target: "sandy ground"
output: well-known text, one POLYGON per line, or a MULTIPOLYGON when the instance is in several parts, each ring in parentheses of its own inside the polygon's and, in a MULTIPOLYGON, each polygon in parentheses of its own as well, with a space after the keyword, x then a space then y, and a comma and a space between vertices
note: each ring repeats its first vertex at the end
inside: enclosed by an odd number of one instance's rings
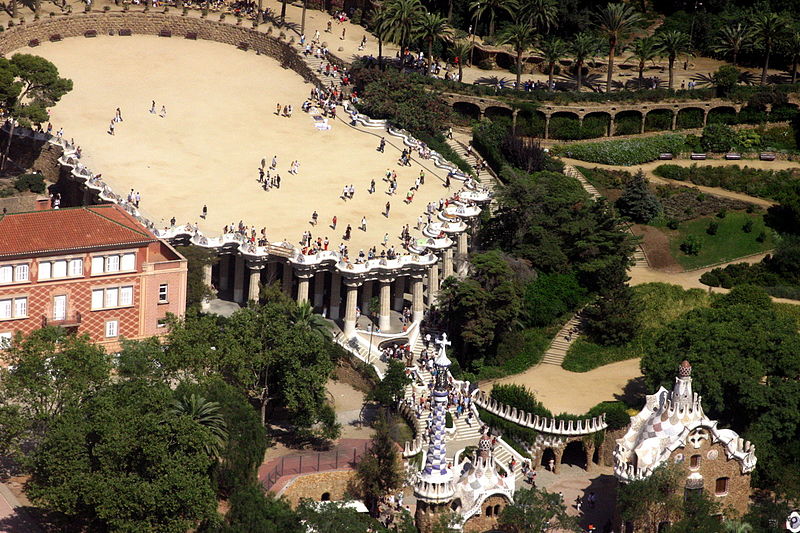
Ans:
POLYGON ((585 373, 570 372, 558 366, 542 364, 531 368, 523 373, 482 384, 481 389, 490 391, 493 384, 517 384, 526 386, 533 391, 537 399, 543 403, 545 407, 554 413, 584 414, 597 403, 616 400, 630 382, 642 376, 639 365, 639 359, 632 359, 603 366, 585 373))
POLYGON ((138 36, 126 38, 69 39, 60 43, 45 43, 35 52, 55 62, 63 75, 73 79, 75 89, 51 110, 54 128, 64 126, 66 138, 74 138, 83 150, 85 164, 104 178, 119 195, 134 189, 142 194, 141 210, 159 226, 166 226, 173 215, 178 223, 197 222, 205 234, 219 235, 224 225, 242 221, 249 226, 266 227, 269 240, 297 242, 306 228, 337 246, 348 223, 353 227, 349 253, 381 243, 385 232, 396 246, 403 223, 414 227, 427 202, 437 200, 448 192, 443 186, 444 172, 425 162, 426 181, 410 205, 404 204, 405 194, 423 168, 416 164, 408 168, 396 165, 401 144, 393 137, 383 154, 376 151, 379 138, 374 133, 352 128, 338 119, 327 133, 315 130, 311 116, 299 110, 311 87, 292 71, 281 68, 275 60, 213 42, 138 36), (256 181, 261 158, 267 158, 267 165, 276 154, 282 187, 265 192, 256 181), (398 171, 398 193, 390 198, 382 178, 388 168, 398 171), (275 115, 275 103, 292 104, 295 110, 291 119, 275 115), (106 132, 118 106, 124 119, 113 136, 106 132), (355 185, 355 198, 346 202, 339 197, 345 184, 355 185), (167 107, 166 119, 148 112, 152 101, 167 107), (290 163, 296 159, 301 163, 298 175, 289 174, 290 163), (309 222, 313 210, 319 212, 319 225, 314 229, 309 222), (376 180, 377 193, 371 195, 366 192, 371 178, 376 180), (386 202, 391 200, 391 214, 387 220, 382 214, 386 202), (336 231, 328 226, 334 214, 339 219, 336 231), (208 206, 208 219, 199 219, 203 204, 208 206), (363 215, 367 220, 367 232, 358 229, 363 215))

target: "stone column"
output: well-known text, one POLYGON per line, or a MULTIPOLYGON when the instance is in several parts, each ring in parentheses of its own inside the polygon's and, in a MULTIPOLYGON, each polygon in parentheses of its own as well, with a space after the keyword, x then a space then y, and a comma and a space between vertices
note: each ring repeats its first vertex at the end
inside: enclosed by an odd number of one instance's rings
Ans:
POLYGON ((372 297, 373 289, 373 281, 365 281, 362 286, 361 291, 361 310, 362 314, 367 315, 370 313, 369 305, 372 297))
POLYGON ((561 469, 560 468, 561 463, 564 451, 564 448, 554 449, 555 458, 554 467, 554 474, 559 474, 561 469))
POLYGON ((379 327, 382 332, 387 332, 390 328, 390 308, 391 286, 390 288, 391 279, 380 280, 380 292, 379 327))
POLYGON ((230 255, 221 255, 219 264, 220 266, 219 288, 221 293, 228 290, 229 285, 230 255))
POLYGON ((340 314, 340 303, 341 295, 340 297, 341 285, 341 275, 334 271, 331 276, 331 287, 330 296, 328 317, 334 320, 339 318, 340 314))
MULTIPOLYGON (((214 292, 212 282, 212 264, 204 264, 203 267, 203 277, 204 285, 210 289, 212 293, 212 299, 214 292)), ((206 311, 210 308, 209 301, 204 297, 200 305, 202 310, 206 311)))
POLYGON ((579 126, 582 127, 584 121, 585 115, 579 115, 579 126))
POLYGON ((401 275, 395 279, 394 295, 393 304, 393 309, 398 312, 402 312, 403 310, 405 287, 406 277, 401 275))
POLYGON ((548 139, 549 137, 549 127, 551 115, 547 114, 545 116, 545 122, 544 139, 548 139))
POLYGON ((458 235, 457 244, 457 251, 456 253, 460 256, 465 256, 468 252, 468 234, 465 230, 458 235))
POLYGON ((678 110, 673 110, 671 126, 671 130, 675 130, 677 126, 678 110))
POLYGON ((355 334, 356 324, 356 311, 358 291, 358 282, 349 280, 345 282, 346 288, 345 319, 344 317, 344 331, 345 337, 349 339, 355 334))
POLYGON ((514 109, 512 112, 512 133, 516 133, 516 130, 517 118, 519 111, 519 109, 514 109))
POLYGON ((610 116, 608 135, 610 137, 614 136, 616 129, 616 125, 615 120, 616 116, 615 114, 610 116))
POLYGON ((707 109, 704 109, 703 124, 703 126, 704 128, 707 124, 709 112, 711 110, 707 109))
POLYGON ((248 301, 252 300, 258 303, 260 294, 260 284, 262 264, 257 266, 250 266, 250 273, 249 286, 248 301))
POLYGON ((323 307, 324 293, 325 275, 325 271, 316 271, 314 278, 314 294, 313 303, 315 310, 321 311, 323 307))
POLYGON ((283 269, 282 290, 287 296, 291 297, 292 290, 293 274, 294 276, 292 265, 288 261, 283 264, 283 269))
POLYGON ((238 303, 245 303, 244 296, 244 275, 245 265, 244 258, 240 255, 237 254, 235 258, 234 286, 233 297, 234 301, 238 303))
POLYGON ((270 284, 274 283, 277 279, 277 263, 273 262, 269 262, 267 265, 267 276, 266 283, 270 284))
POLYGON ((412 306, 412 320, 415 322, 421 321, 424 315, 423 279, 421 275, 416 275, 411 278, 412 306))
POLYGON ((310 278, 313 274, 307 273, 298 274, 298 279, 297 304, 301 304, 308 301, 310 278))
POLYGON ((641 113, 642 113, 641 123, 640 132, 641 134, 645 133, 646 112, 642 111, 641 113))
POLYGON ((438 301, 439 283, 439 267, 437 262, 429 267, 428 274, 428 305, 432 306, 436 305, 438 301))
POLYGON ((442 264, 442 281, 453 275, 453 252, 452 248, 447 248, 444 252, 442 264))

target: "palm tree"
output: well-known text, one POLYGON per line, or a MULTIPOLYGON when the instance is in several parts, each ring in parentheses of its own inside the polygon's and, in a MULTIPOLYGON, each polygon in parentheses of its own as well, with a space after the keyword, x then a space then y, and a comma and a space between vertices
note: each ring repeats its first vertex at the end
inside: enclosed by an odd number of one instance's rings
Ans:
POLYGON ((438 14, 429 12, 425 12, 421 17, 417 30, 418 36, 427 43, 428 61, 429 67, 433 61, 432 51, 434 43, 444 39, 450 35, 451 31, 446 19, 438 14))
POLYGON ((458 58, 458 66, 459 72, 458 77, 458 81, 461 82, 463 78, 463 66, 467 59, 470 57, 473 46, 471 42, 467 40, 460 40, 452 44, 451 51, 452 56, 458 58))
POLYGON ((723 530, 727 533, 753 533, 753 527, 749 523, 737 520, 727 520, 723 522, 723 530))
POLYGON ((220 411, 220 403, 208 401, 206 399, 193 393, 189 396, 184 396, 174 401, 172 405, 171 412, 177 416, 186 416, 207 429, 208 429, 212 436, 212 441, 206 445, 206 450, 209 455, 218 459, 228 437, 227 426, 225 421, 220 411))
POLYGON ((639 88, 643 87, 643 73, 647 62, 652 61, 659 56, 661 51, 658 43, 654 37, 650 36, 648 37, 640 38, 633 41, 630 49, 631 53, 631 58, 637 61, 639 88))
POLYGON ((536 37, 535 29, 532 24, 524 22, 517 22, 505 27, 501 32, 498 39, 499 44, 510 44, 516 53, 516 89, 520 91, 521 83, 522 59, 523 53, 531 47, 535 43, 536 37))
POLYGON ((406 48, 415 36, 420 22, 425 12, 425 9, 419 0, 390 0, 385 3, 385 18, 383 26, 386 28, 386 35, 388 39, 397 43, 401 49, 401 55, 405 53, 406 48))
POLYGON ((557 25, 558 8, 555 0, 525 0, 520 6, 520 15, 522 20, 527 20, 532 23, 537 30, 541 33, 546 33, 553 27, 557 25))
POLYGON ((761 85, 765 85, 767 80, 767 73, 769 66, 770 55, 773 48, 781 42, 787 34, 787 21, 777 13, 757 11, 753 16, 752 22, 753 32, 755 38, 758 45, 764 50, 765 54, 761 77, 761 85))
POLYGON ((791 82, 792 84, 796 83, 797 77, 798 59, 800 56, 800 32, 794 31, 786 41, 787 52, 791 55, 792 59, 791 76, 791 82))
POLYGON ((717 36, 718 43, 712 46, 712 50, 716 53, 723 54, 731 54, 733 66, 736 67, 739 53, 749 47, 753 36, 751 27, 743 27, 741 23, 734 26, 727 25, 722 27, 721 31, 717 36))
POLYGON ((609 46, 607 81, 606 91, 610 93, 613 73, 614 59, 617 47, 628 35, 635 25, 639 23, 642 19, 641 15, 629 4, 615 3, 610 3, 597 12, 595 24, 608 40, 609 46))
POLYGON ((281 0, 281 5, 280 22, 282 25, 285 21, 287 0, 281 0))
POLYGON ((569 49, 568 44, 559 38, 552 38, 543 42, 539 49, 542 51, 544 60, 548 66, 548 89, 552 89, 555 65, 568 53, 569 49))
POLYGON ((488 13, 489 17, 489 36, 493 36, 495 28, 495 18, 498 13, 503 11, 511 15, 518 6, 516 0, 472 0, 469 5, 469 9, 472 13, 476 21, 481 18, 484 14, 488 13))
POLYGON ((572 44, 571 51, 574 59, 576 70, 576 87, 579 92, 583 86, 582 71, 582 67, 586 62, 594 59, 599 49, 599 43, 594 35, 586 32, 581 32, 575 36, 572 44))
POLYGON ((372 32, 378 39, 378 61, 379 69, 383 70, 384 66, 383 59, 383 43, 388 37, 388 30, 386 22, 386 17, 387 11, 385 5, 381 3, 375 5, 372 11, 370 19, 370 28, 372 32))
POLYGON ((325 319, 313 312, 313 308, 308 301, 304 301, 297 306, 291 313, 291 321, 295 326, 315 332, 325 337, 331 337, 330 327, 325 319))
POLYGON ((667 56, 668 60, 669 81, 668 86, 671 91, 674 87, 674 64, 678 55, 688 53, 691 48, 691 43, 688 35, 682 32, 675 30, 670 30, 657 35, 657 42, 661 52, 667 56))

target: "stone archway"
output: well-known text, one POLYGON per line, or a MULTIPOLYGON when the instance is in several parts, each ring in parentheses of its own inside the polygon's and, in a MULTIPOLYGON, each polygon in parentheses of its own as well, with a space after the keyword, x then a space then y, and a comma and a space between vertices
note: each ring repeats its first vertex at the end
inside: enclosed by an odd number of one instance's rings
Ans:
POLYGON ((608 136, 610 132, 611 114, 607 112, 596 111, 588 113, 583 117, 582 121, 581 131, 584 138, 594 138, 608 136))
POLYGON ((704 125, 704 117, 705 113, 703 109, 698 107, 686 107, 677 111, 676 126, 677 129, 687 129, 702 128, 704 125))
POLYGON ((511 109, 499 106, 490 105, 484 109, 484 115, 488 118, 495 120, 499 118, 504 119, 506 118, 510 120, 513 118, 513 112, 511 109))
POLYGON ((577 113, 565 111, 559 111, 552 114, 549 121, 548 134, 548 138, 562 140, 572 140, 580 138, 581 124, 581 119, 577 113))
POLYGON ((456 114, 463 117, 473 120, 480 120, 482 114, 481 110, 479 106, 473 103, 469 102, 455 102, 452 106, 456 114))
POLYGON ((561 464, 565 464, 574 466, 578 466, 584 469, 588 469, 586 447, 582 440, 573 440, 567 444, 567 445, 564 449, 561 459, 561 464))
POLYGON ((625 135, 638 134, 641 132, 642 116, 642 112, 635 110, 625 110, 617 113, 614 117, 613 135, 618 136, 625 135))
POLYGON ((735 108, 731 106, 719 106, 714 108, 713 108, 708 112, 707 123, 713 123, 734 124, 738 121, 737 116, 737 112, 735 108))
POLYGON ((668 131, 672 129, 672 118, 673 114, 671 110, 665 109, 655 109, 646 113, 644 123, 644 132, 657 131, 668 131))
POLYGON ((556 458, 557 460, 556 454, 553 448, 547 447, 542 452, 540 464, 547 469, 551 468, 550 467, 550 461, 552 460, 555 467, 556 458))

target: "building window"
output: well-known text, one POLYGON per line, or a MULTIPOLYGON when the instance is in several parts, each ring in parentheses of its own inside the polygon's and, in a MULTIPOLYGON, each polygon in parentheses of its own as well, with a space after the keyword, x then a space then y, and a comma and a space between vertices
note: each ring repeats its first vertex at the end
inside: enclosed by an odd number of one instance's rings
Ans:
POLYGON ((19 282, 24 282, 29 280, 29 268, 28 264, 19 264, 17 265, 8 265, 0 266, 0 284, 19 282))
POLYGON ((9 298, 0 300, 0 320, 5 319, 12 319, 25 318, 28 316, 27 297, 18 297, 16 298, 9 298))
POLYGON ((117 337, 119 333, 119 323, 116 319, 112 321, 107 321, 105 324, 105 337, 117 337))
POLYGON ((133 286, 125 286, 123 287, 113 287, 102 289, 96 289, 92 290, 91 310, 97 310, 122 307, 128 307, 133 305, 133 286))
POLYGON ((62 259, 64 260, 43 261, 39 261, 38 279, 43 280, 79 277, 83 276, 83 263, 82 259, 62 259))
POLYGON ((83 275, 83 259, 73 259, 69 261, 69 277, 79 277, 83 275))
POLYGON ((159 290, 158 299, 159 303, 168 303, 168 284, 160 284, 159 286, 159 290))
POLYGON ((701 456, 698 454, 694 455, 692 455, 690 459, 690 468, 696 469, 700 467, 701 456))
POLYGON ((729 478, 725 477, 717 478, 715 486, 715 494, 719 496, 724 495, 728 493, 728 488, 729 478))
POLYGON ((167 326, 167 319, 165 318, 160 318, 162 319, 157 319, 157 328, 163 328, 167 326))
POLYGON ((136 265, 136 253, 131 253, 96 256, 92 257, 91 275, 96 275, 108 273, 135 271, 136 265))

